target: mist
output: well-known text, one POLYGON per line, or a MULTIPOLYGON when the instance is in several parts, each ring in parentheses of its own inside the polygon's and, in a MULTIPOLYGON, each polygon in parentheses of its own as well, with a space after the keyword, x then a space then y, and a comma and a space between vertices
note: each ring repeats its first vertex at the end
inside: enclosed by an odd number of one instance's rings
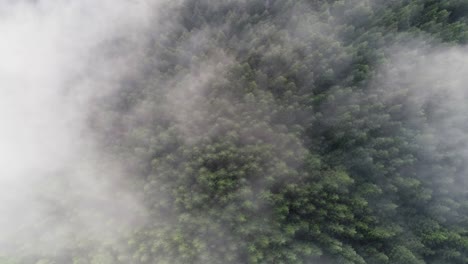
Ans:
POLYGON ((68 247, 77 236, 100 241, 117 236, 117 232, 131 222, 139 220, 133 218, 132 213, 138 210, 139 205, 133 194, 118 182, 125 169, 101 150, 89 125, 89 119, 95 108, 96 99, 110 95, 119 89, 120 81, 131 71, 133 55, 121 49, 107 56, 110 45, 117 41, 125 42, 133 48, 137 48, 141 31, 145 29, 154 11, 155 3, 147 1, 3 1, 0 5, 0 30, 2 37, 0 48, 0 85, 1 89, 0 108, 2 124, 0 130, 0 187, 0 233, 0 252, 9 253, 17 245, 21 245, 23 251, 36 254, 50 254, 68 247), (117 219, 118 223, 108 222, 117 219))
POLYGON ((109 0, 93 1, 25 0, 0 2, 0 263, 62 264, 225 263, 349 263, 464 263, 466 244, 468 164, 467 89, 468 32, 461 3, 431 4, 418 0, 413 3, 351 0, 340 1, 212 0, 109 0))
POLYGON ((417 178, 433 191, 433 214, 443 221, 451 221, 463 217, 452 209, 448 209, 446 197, 449 195, 462 197, 465 195, 468 182, 466 167, 468 160, 466 149, 468 143, 466 121, 467 107, 466 103, 468 92, 466 87, 468 70, 466 63, 468 56, 468 47, 439 44, 430 44, 428 40, 416 39, 404 45, 396 45, 387 49, 392 55, 376 74, 375 80, 372 84, 372 90, 381 97, 391 107, 404 109, 405 117, 410 125, 418 129, 419 133, 414 138, 415 143, 419 145, 420 159, 421 164, 430 160, 435 164, 422 166, 417 173, 417 178), (441 166, 450 163, 450 168, 446 170, 441 170, 441 166), (440 210, 444 211, 443 217, 440 210))

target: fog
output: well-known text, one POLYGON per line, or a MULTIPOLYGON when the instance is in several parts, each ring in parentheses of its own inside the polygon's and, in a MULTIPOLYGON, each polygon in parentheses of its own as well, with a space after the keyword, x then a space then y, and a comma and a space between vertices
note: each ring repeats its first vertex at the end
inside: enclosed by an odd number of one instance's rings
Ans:
MULTIPOLYGON (((285 239, 281 230, 287 219, 275 219, 275 202, 267 204, 261 195, 270 194, 273 186, 279 194, 286 182, 308 184, 307 180, 321 180, 313 173, 342 172, 346 177, 353 165, 335 163, 334 156, 315 159, 317 172, 305 171, 304 159, 319 156, 322 146, 310 146, 317 142, 327 144, 323 131, 334 130, 345 139, 349 132, 358 139, 373 129, 396 138, 407 131, 386 129, 390 119, 418 132, 404 139, 417 144, 413 180, 434 195, 426 200, 428 214, 444 223, 457 218, 444 203, 444 195, 466 192, 468 162, 467 73, 468 48, 437 44, 419 39, 383 47, 386 59, 380 61, 363 87, 351 87, 352 73, 345 77, 358 53, 345 39, 344 33, 355 34, 355 28, 336 30, 353 17, 356 27, 367 21, 358 19, 370 14, 371 1, 340 2, 320 13, 307 3, 281 5, 280 1, 260 1, 251 7, 254 18, 237 23, 249 3, 244 0, 211 1, 127 0, 24 0, 0 2, 0 255, 55 255, 84 246, 96 251, 120 240, 141 227, 145 235, 133 237, 124 247, 141 246, 134 254, 142 262, 149 261, 158 250, 168 254, 159 261, 170 263, 176 254, 186 249, 176 243, 187 241, 187 255, 202 262, 227 255, 232 263, 246 256, 250 246, 244 238, 252 235, 257 225, 263 228, 265 242, 272 236, 280 237, 263 245, 266 252, 275 242, 280 255, 302 242, 291 233, 285 239), (194 10, 226 17, 194 21, 198 25, 183 25, 192 5, 194 10), (341 131, 340 121, 349 113, 349 117, 363 120, 353 131, 341 131), (447 160, 454 162, 453 170, 438 171, 436 165, 447 160), (383 105, 375 118, 364 109, 370 104, 383 105), (345 10, 342 21, 329 13, 345 10), (227 177, 232 182, 220 180, 216 177, 227 177), (271 19, 268 12, 277 12, 271 19)), ((400 202, 397 191, 388 195, 383 192, 376 201, 400 202)), ((337 147, 337 155, 350 158, 356 153, 337 147)), ((365 162, 382 167, 367 153, 365 162)), ((374 181, 394 184, 393 179, 382 177, 374 181)), ((309 262, 316 263, 321 258, 314 255, 309 262)), ((330 241, 340 242, 331 231, 330 241)), ((308 204, 318 203, 312 194, 308 204)), ((386 145, 377 148, 388 154, 386 145)), ((120 258, 119 263, 132 263, 120 258)))
POLYGON ((123 51, 108 55, 107 49, 116 41, 125 41, 134 48, 138 45, 140 33, 145 28, 157 9, 155 1, 93 1, 89 0, 69 1, 44 0, 40 1, 1 1, 0 6, 0 33, 2 37, 0 45, 0 120, 0 225, 0 251, 5 252, 16 243, 31 250, 47 253, 67 246, 68 240, 76 236, 92 236, 86 238, 101 240, 108 235, 115 233, 126 224, 133 220, 131 212, 138 210, 138 203, 130 192, 116 183, 123 171, 112 159, 101 152, 88 125, 88 121, 97 98, 108 96, 118 89, 120 80, 131 71, 133 56, 123 51), (116 213, 122 223, 113 225, 106 221, 115 218, 116 213), (66 222, 61 219, 73 219, 66 222))
MULTIPOLYGON (((405 115, 412 127, 417 128, 420 133, 415 139, 415 143, 419 144, 422 158, 446 165, 448 161, 452 162, 450 171, 439 171, 433 168, 426 168, 419 171, 418 176, 427 186, 432 186, 435 194, 444 195, 461 195, 465 193, 468 181, 466 166, 468 159, 468 153, 466 149, 468 145, 467 115, 468 107, 466 103, 468 96, 468 89, 466 85, 468 81, 468 68, 466 62, 468 58, 468 47, 438 44, 427 44, 432 41, 421 39, 415 39, 404 45, 397 45, 388 48, 387 52, 391 55, 388 60, 377 72, 372 87, 372 91, 382 98, 389 106, 400 107, 405 110, 405 115)), ((450 218, 448 212, 446 217, 450 218)))

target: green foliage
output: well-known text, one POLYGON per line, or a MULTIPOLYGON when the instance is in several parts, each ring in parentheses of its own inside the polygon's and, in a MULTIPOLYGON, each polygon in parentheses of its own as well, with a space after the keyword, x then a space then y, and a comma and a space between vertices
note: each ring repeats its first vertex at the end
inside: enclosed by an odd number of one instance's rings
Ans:
MULTIPOLYGON (((163 27, 163 33, 151 39, 143 65, 146 70, 133 85, 121 87, 120 97, 104 102, 96 118, 96 124, 108 124, 97 128, 103 136, 101 141, 110 152, 117 153, 134 178, 134 186, 142 196, 150 216, 148 223, 107 248, 95 250, 91 245, 48 257, 58 261, 25 261, 20 263, 89 263, 96 264, 119 263, 317 263, 468 263, 468 207, 464 193, 448 191, 448 182, 457 178, 456 154, 432 155, 440 148, 423 144, 432 135, 423 129, 428 120, 424 111, 408 99, 407 87, 399 87, 393 101, 384 96, 385 84, 374 90, 369 88, 378 68, 387 63, 389 47, 416 38, 426 37, 435 42, 464 43, 468 41, 468 4, 464 0, 442 1, 419 0, 413 1, 292 1, 224 1, 190 0, 178 9, 174 24, 163 27), (204 71, 215 71, 208 81, 201 80, 204 71), (215 60, 219 72, 205 66, 215 60)), ((0 259, 0 263, 11 264, 18 262, 0 259)))

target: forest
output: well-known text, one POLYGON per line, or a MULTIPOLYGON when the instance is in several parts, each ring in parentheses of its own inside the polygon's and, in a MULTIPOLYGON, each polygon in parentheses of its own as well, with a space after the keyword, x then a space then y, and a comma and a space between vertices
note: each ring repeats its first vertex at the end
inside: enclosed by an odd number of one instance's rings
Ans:
POLYGON ((287 264, 468 264, 468 39, 468 0, 181 0, 163 2, 158 5, 159 15, 149 18, 149 25, 143 29, 115 36, 98 44, 99 58, 90 61, 84 74, 92 74, 96 67, 119 67, 122 59, 129 67, 121 71, 113 90, 92 97, 84 123, 101 157, 96 163, 98 181, 112 183, 112 193, 105 198, 80 198, 81 192, 65 194, 57 191, 65 186, 73 190, 73 181, 69 182, 57 171, 41 183, 42 193, 61 193, 61 200, 47 201, 47 218, 33 224, 27 235, 15 235, 0 243, 0 264, 218 264, 264 263, 287 264), (96 229, 68 233, 57 227, 62 223, 80 224, 78 219, 90 219, 101 224, 96 229), (123 202, 129 193, 137 205, 123 202), (112 226, 109 234, 91 235, 112 226), (41 248, 50 239, 54 247, 41 248), (124 216, 130 218, 129 223, 120 223, 124 216), (101 66, 99 61, 112 61, 101 66))

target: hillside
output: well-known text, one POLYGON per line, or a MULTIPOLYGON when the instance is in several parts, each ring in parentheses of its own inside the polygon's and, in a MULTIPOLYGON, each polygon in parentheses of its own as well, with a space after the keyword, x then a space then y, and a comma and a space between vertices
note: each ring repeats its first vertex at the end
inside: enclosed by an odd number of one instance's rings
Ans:
MULTIPOLYGON (((210 263, 359 264, 372 263, 405 264, 468 263, 468 46, 468 0, 398 0, 221 0, 186 0, 159 3, 147 26, 117 34, 95 46, 100 56, 87 62, 83 73, 102 78, 100 74, 118 68, 112 91, 91 96, 83 122, 102 158, 94 159, 99 181, 112 183, 112 192, 101 199, 89 194, 89 203, 82 198, 57 191, 64 199, 50 202, 49 224, 36 223, 38 232, 27 242, 15 235, 4 250, 4 264, 79 264, 210 263), (65 244, 56 240, 47 227, 69 222, 81 226, 79 218, 103 224, 86 232, 67 233, 65 244), (91 235, 110 226, 111 237, 103 239, 91 235), (54 242, 54 250, 38 248, 49 239, 54 242), (115 224, 129 216, 130 228, 115 224), (134 201, 116 209, 111 206, 124 204, 128 195, 134 201)), ((75 182, 59 182, 52 176, 41 188, 49 194, 66 186, 73 191, 75 182)), ((97 80, 92 91, 103 91, 97 80)))

